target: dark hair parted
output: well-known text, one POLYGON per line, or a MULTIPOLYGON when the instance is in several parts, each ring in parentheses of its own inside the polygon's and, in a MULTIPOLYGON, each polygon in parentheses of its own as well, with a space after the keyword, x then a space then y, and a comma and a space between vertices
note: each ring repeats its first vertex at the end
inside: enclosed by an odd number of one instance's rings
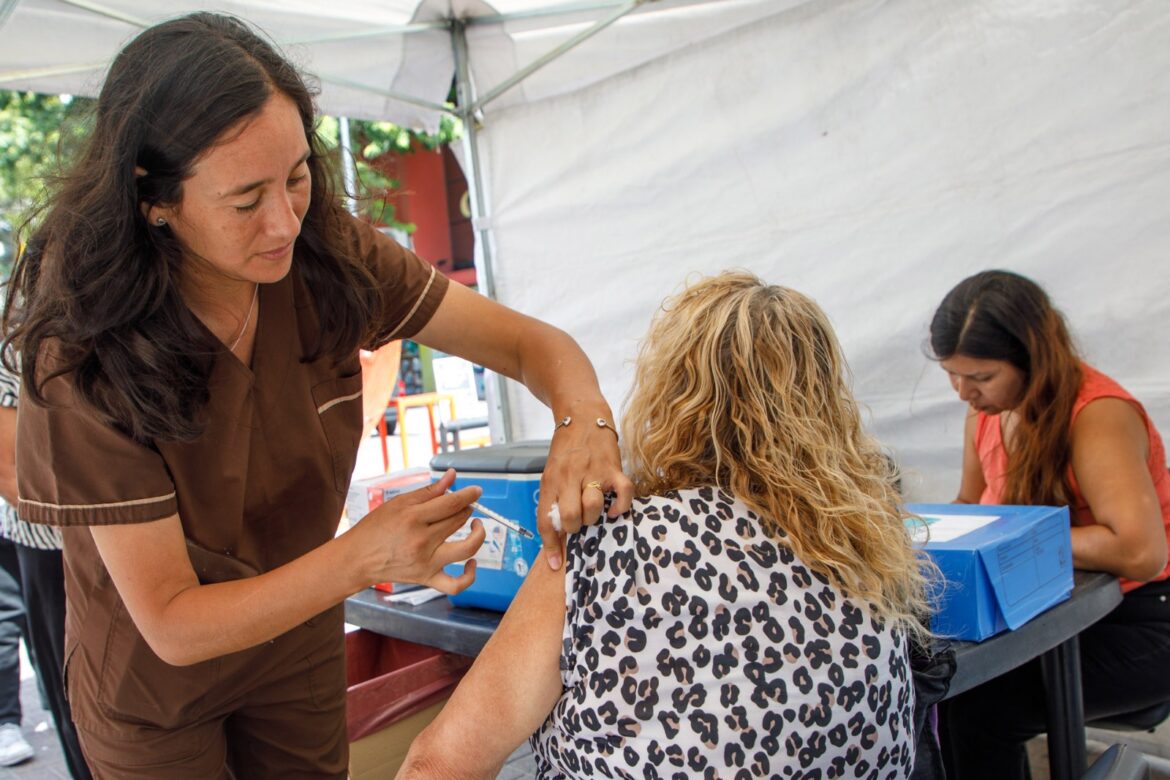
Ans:
POLYGON ((43 384, 57 375, 70 375, 76 392, 109 422, 137 440, 192 440, 204 429, 201 413, 209 397, 208 383, 219 345, 184 304, 178 289, 185 250, 169 228, 147 225, 144 206, 180 204, 184 185, 201 155, 260 111, 272 94, 285 94, 297 107, 310 148, 311 199, 294 252, 294 271, 302 275, 317 307, 322 336, 309 360, 327 354, 339 359, 359 347, 381 305, 373 278, 360 261, 345 226, 346 215, 334 197, 327 158, 315 133, 313 95, 297 70, 256 32, 234 17, 197 12, 151 27, 132 40, 114 60, 96 103, 92 132, 42 209, 40 225, 15 263, 4 318, 5 346, 18 350, 26 386, 34 399, 44 403, 43 384))
POLYGON ((1006 361, 1025 373, 1024 397, 1013 410, 1018 421, 1012 439, 1003 502, 1010 504, 1068 504, 1072 494, 1068 480, 1072 412, 1082 381, 1081 362, 1061 313, 1054 308, 1045 292, 1033 281, 1009 271, 989 270, 966 278, 947 294, 934 315, 930 328, 930 344, 935 358, 941 361, 956 355, 1006 361))

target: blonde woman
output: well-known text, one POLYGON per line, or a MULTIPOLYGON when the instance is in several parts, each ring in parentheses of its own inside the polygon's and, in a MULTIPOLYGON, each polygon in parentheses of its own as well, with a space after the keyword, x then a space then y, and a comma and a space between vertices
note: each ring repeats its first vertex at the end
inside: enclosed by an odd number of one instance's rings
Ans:
POLYGON ((699 282, 664 304, 641 348, 623 426, 626 462, 639 496, 630 512, 569 537, 563 572, 536 565, 494 636, 439 717, 415 742, 400 777, 494 777, 505 758, 530 734, 541 778, 807 776, 907 777, 913 764, 913 693, 907 647, 925 607, 921 570, 907 538, 889 468, 877 444, 864 434, 846 379, 847 369, 828 319, 812 300, 790 289, 765 284, 748 273, 726 273, 699 282))

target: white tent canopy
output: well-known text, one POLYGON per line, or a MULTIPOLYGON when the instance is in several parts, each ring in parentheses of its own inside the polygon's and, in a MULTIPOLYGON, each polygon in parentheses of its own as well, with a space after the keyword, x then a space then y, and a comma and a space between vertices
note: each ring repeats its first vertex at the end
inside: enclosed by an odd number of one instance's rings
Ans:
MULTIPOLYGON (((210 6, 180 1, 165 4, 167 16, 199 7, 236 13, 265 29, 322 82, 321 106, 328 112, 432 126, 456 68, 457 52, 466 51, 473 102, 570 40, 585 40, 483 107, 475 150, 482 250, 500 300, 570 331, 594 360, 607 396, 617 406, 628 389, 637 341, 659 301, 692 274, 739 266, 814 295, 833 318, 855 373, 857 394, 870 410, 869 423, 908 471, 907 486, 913 498, 948 500, 956 488, 964 408, 923 352, 927 322, 945 291, 970 272, 1004 266, 1037 278, 1065 311, 1087 358, 1141 397, 1163 431, 1170 431, 1170 274, 1164 258, 1170 237, 1170 10, 1163 2, 880 0, 736 0, 550 5, 543 0, 468 2, 252 0, 210 6)), ((0 0, 0 87, 93 93, 114 50, 161 13, 146 1, 0 0)), ((513 388, 511 430, 518 437, 547 437, 552 418, 539 404, 513 388)))
POLYGON ((498 0, 491 6, 479 0, 341 0, 329 3, 312 0, 219 2, 128 0, 0 0, 0 87, 95 95, 113 54, 141 29, 164 19, 203 9, 237 15, 256 24, 321 81, 321 104, 328 113, 356 118, 387 119, 410 126, 433 127, 450 89, 456 66, 451 30, 455 23, 466 28, 472 75, 482 96, 549 52, 623 17, 625 21, 584 48, 571 49, 500 98, 500 106, 551 97, 584 88, 732 29, 757 21, 801 0, 585 0, 573 3, 550 3, 545 0, 498 0))

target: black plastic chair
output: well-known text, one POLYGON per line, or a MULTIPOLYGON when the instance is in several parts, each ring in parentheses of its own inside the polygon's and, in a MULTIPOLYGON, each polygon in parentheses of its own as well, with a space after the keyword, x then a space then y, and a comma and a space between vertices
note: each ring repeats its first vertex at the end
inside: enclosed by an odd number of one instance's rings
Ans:
POLYGON ((1138 710, 1105 717, 1086 723, 1088 727, 1117 731, 1141 731, 1152 732, 1170 716, 1170 701, 1168 701, 1138 710))
POLYGON ((1087 772, 1082 776, 1082 780, 1150 780, 1150 768, 1144 755, 1135 748, 1124 744, 1113 744, 1089 768, 1087 772))

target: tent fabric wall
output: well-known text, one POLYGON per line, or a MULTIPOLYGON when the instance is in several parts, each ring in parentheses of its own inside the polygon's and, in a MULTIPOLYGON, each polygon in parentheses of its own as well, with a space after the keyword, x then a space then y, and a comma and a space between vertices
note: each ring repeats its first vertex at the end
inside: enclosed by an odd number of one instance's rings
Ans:
MULTIPOLYGON (((1116 3, 918 0, 911 2, 815 2, 729 32, 577 93, 497 111, 481 133, 501 301, 569 330, 593 358, 606 394, 616 406, 627 394, 638 340, 661 299, 693 275, 736 266, 813 295, 832 317, 850 361, 870 429, 896 454, 911 498, 947 500, 956 492, 965 407, 924 352, 928 321, 945 292, 967 274, 992 266, 1018 270, 1043 284, 1068 317, 1086 357, 1137 394, 1165 433, 1170 431, 1170 274, 1165 256, 1170 237, 1170 16, 1159 1, 1116 3)), ((551 414, 520 390, 512 396, 518 438, 548 436, 551 414)))

